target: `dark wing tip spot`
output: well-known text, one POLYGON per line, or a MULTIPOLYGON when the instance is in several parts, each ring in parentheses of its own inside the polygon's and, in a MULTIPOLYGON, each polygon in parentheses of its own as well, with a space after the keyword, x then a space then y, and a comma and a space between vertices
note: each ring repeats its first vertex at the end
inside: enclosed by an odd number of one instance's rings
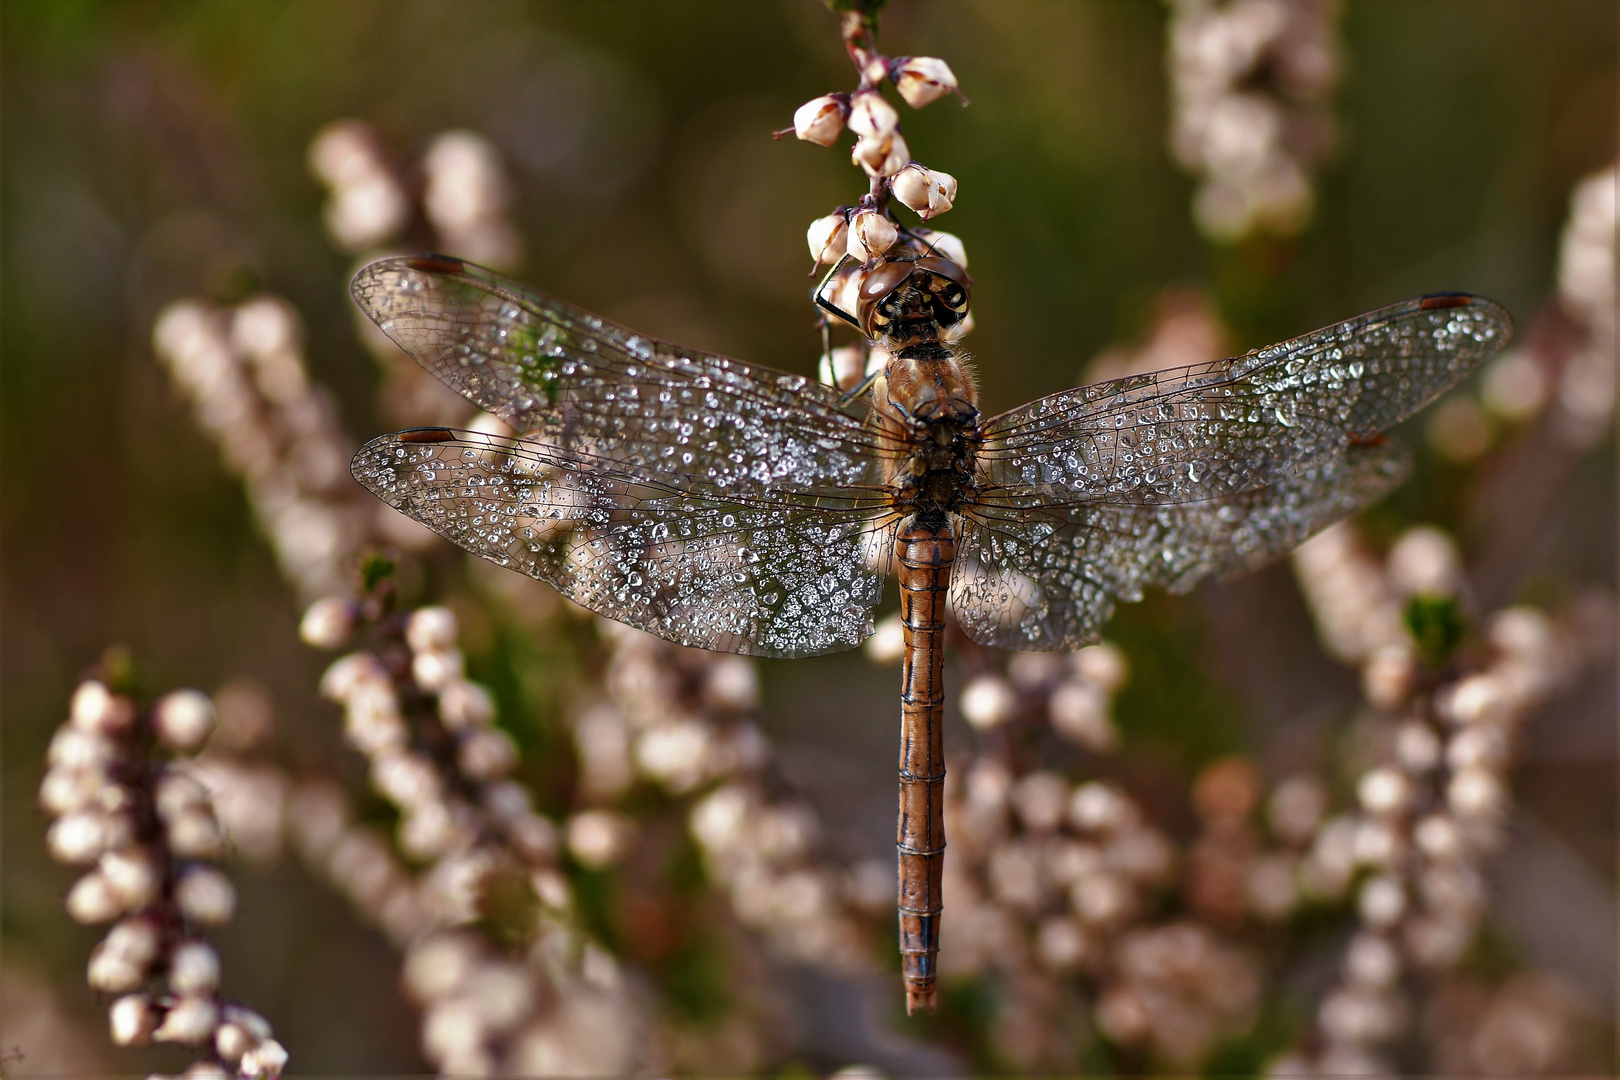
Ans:
POLYGON ((395 437, 400 442, 414 444, 441 443, 453 440, 455 436, 452 431, 442 428, 417 428, 398 432, 395 437))
POLYGON ((1420 298, 1420 308, 1424 310, 1439 310, 1460 307, 1469 305, 1475 298, 1468 294, 1456 293, 1431 294, 1420 298))
POLYGON ((410 269, 426 273, 452 274, 464 272, 466 266, 465 261, 451 256, 433 255, 406 258, 404 262, 410 269))

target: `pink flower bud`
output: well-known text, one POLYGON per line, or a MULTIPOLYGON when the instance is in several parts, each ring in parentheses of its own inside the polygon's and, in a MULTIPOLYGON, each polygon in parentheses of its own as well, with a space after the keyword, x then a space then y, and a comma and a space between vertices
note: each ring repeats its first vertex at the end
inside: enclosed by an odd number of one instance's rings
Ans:
POLYGON ((904 100, 913 108, 921 108, 956 90, 958 86, 957 79, 947 63, 941 59, 933 57, 908 57, 895 60, 891 73, 897 89, 904 100))
POLYGON ((794 115, 794 132, 799 139, 825 146, 831 145, 837 140, 851 109, 842 95, 828 94, 811 100, 798 108, 794 115))
POLYGON ((852 151, 852 161, 861 166, 872 177, 891 176, 900 171, 910 159, 909 150, 902 136, 897 131, 885 136, 863 137, 857 141, 852 151))
POLYGON ((813 258, 818 264, 833 264, 843 257, 847 248, 847 236, 848 222, 843 214, 831 214, 813 221, 807 231, 807 242, 813 258))
POLYGON ((884 214, 871 210, 862 210, 852 218, 848 236, 848 254, 858 262, 865 263, 886 253, 898 239, 898 228, 884 214))
POLYGON ((848 119, 849 128, 858 136, 865 138, 882 138, 893 134, 898 129, 899 113, 874 89, 855 96, 848 119))

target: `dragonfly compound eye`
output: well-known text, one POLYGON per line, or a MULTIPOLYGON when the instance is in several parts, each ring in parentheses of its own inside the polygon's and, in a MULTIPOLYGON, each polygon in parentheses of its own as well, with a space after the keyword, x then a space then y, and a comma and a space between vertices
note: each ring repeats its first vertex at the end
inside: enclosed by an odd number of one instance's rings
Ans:
POLYGON ((876 336, 877 329, 893 320, 898 312, 898 292, 913 272, 915 265, 909 262, 882 263, 867 274, 861 286, 857 315, 864 331, 869 336, 876 336))

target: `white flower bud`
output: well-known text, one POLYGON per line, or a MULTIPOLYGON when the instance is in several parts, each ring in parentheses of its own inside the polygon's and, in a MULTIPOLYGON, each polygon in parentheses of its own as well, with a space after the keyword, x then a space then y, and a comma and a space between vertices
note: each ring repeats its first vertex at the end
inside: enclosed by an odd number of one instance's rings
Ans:
POLYGON ((439 712, 447 727, 456 730, 487 725, 493 720, 495 714, 494 703, 488 691, 474 683, 457 680, 439 690, 439 712))
POLYGON ((220 870, 205 864, 193 864, 183 868, 174 885, 175 899, 184 917, 200 925, 217 926, 227 922, 233 915, 236 898, 234 888, 228 878, 220 870))
POLYGON ((1089 782, 1078 787, 1070 800, 1069 813, 1070 821, 1081 831, 1104 831, 1124 824, 1131 818, 1130 807, 1119 793, 1109 786, 1096 782, 1089 782))
POLYGON ((258 1044, 259 1039, 243 1025, 235 1020, 228 1019, 215 1030, 214 1043, 215 1052, 226 1062, 233 1064, 239 1062, 245 1053, 258 1044))
POLYGON ((898 239, 898 227, 884 214, 871 210, 863 210, 854 215, 849 228, 847 246, 849 256, 858 262, 865 263, 886 253, 898 239))
POLYGON ((852 162, 861 166, 870 177, 882 177, 891 176, 900 171, 910 160, 909 149, 898 131, 883 136, 861 137, 852 148, 852 162))
POLYGON ((964 719, 972 726, 981 730, 987 730, 999 726, 1011 719, 1017 709, 1018 701, 1016 693, 1003 677, 993 674, 985 674, 976 677, 963 688, 959 700, 959 706, 964 719))
POLYGON ((459 649, 449 648, 441 651, 420 651, 415 654, 412 661, 412 678, 420 688, 431 693, 437 692, 463 678, 465 662, 459 649))
POLYGON ((1404 769, 1416 773, 1427 772, 1440 762, 1441 746, 1439 738, 1430 726, 1422 720, 1410 720, 1400 725, 1395 734, 1395 757, 1404 769))
POLYGON ((148 906, 157 898, 161 882, 159 868, 151 852, 143 848, 126 848, 102 855, 98 869, 100 874, 124 910, 135 910, 148 906))
POLYGON ((92 811, 67 814, 53 822, 46 834, 47 851, 55 861, 71 865, 84 865, 95 861, 109 846, 108 816, 92 811))
POLYGON ((1419 850, 1433 860, 1442 861, 1454 859, 1461 854, 1463 847, 1462 835, 1455 821, 1446 815, 1437 813, 1427 816, 1418 822, 1413 832, 1414 841, 1419 850))
POLYGON ((95 803, 101 790, 108 782, 105 776, 95 769, 52 767, 46 773, 41 783, 39 797, 40 806, 54 817, 86 809, 95 803))
POLYGON ((875 89, 855 95, 848 119, 848 125, 855 134, 863 138, 883 138, 894 134, 899 124, 899 114, 875 89))
POLYGON ((1036 936, 1036 956, 1046 968, 1057 973, 1067 973, 1077 968, 1091 950, 1091 944, 1081 926, 1073 920, 1062 916, 1047 919, 1041 923, 1036 936))
POLYGON ((117 733, 126 730, 134 719, 134 709, 128 699, 111 693, 105 685, 98 681, 86 681, 76 688, 70 706, 70 721, 74 727, 86 732, 117 733))
POLYGON ((813 258, 818 264, 833 264, 843 258, 847 248, 848 222, 843 214, 837 213, 813 220, 807 231, 807 242, 813 258))
POLYGON ((518 754, 515 742, 503 731, 492 727, 471 729, 462 735, 458 751, 458 761, 463 772, 474 779, 485 780, 495 779, 509 774, 517 763, 518 754))
MULTIPOLYGON (((1128 676, 1128 668, 1124 654, 1119 648, 1108 642, 1102 642, 1077 650, 1072 656, 1072 662, 1075 673, 1088 682, 1098 687, 1106 694, 1112 695, 1123 686, 1128 676)), ((965 253, 958 252, 945 256, 965 268, 965 253)), ((948 237, 954 241, 956 237, 943 233, 935 233, 934 237, 948 237)), ((956 246, 960 248, 960 241, 956 241, 956 246)))
POLYGON ((566 842, 572 855, 586 866, 601 868, 616 862, 627 850, 632 826, 629 820, 620 815, 605 810, 588 810, 577 814, 568 821, 566 828, 566 842))
POLYGON ((1362 690, 1370 703, 1381 710, 1392 711, 1404 703, 1412 691, 1416 670, 1416 662, 1409 648, 1399 645, 1386 645, 1375 650, 1365 663, 1361 673, 1362 690))
POLYGON ((233 1075, 217 1062, 204 1059, 193 1063, 183 1073, 179 1074, 178 1080, 233 1080, 233 1075))
POLYGON ((446 650, 455 647, 458 630, 456 617, 449 608, 435 605, 421 608, 411 614, 407 623, 405 633, 407 643, 412 650, 419 653, 446 650))
POLYGON ((1446 799, 1449 806, 1458 817, 1467 821, 1490 821, 1503 812, 1507 805, 1507 793, 1499 776, 1493 771, 1483 767, 1471 766, 1455 772, 1447 785, 1446 799))
POLYGON ((948 259, 964 269, 968 266, 965 248, 961 240, 952 233, 925 229, 913 230, 918 237, 931 246, 938 255, 948 259))
POLYGON ((1392 585, 1404 595, 1421 594, 1451 595, 1455 593, 1464 583, 1461 559, 1455 543, 1449 536, 1438 528, 1423 526, 1407 530, 1395 544, 1388 555, 1388 572, 1392 585))
POLYGON ((159 817, 167 820, 196 807, 209 804, 208 788, 188 772, 173 766, 164 769, 156 783, 155 807, 159 817))
POLYGON ((758 677, 753 661, 741 656, 723 656, 716 659, 710 667, 704 680, 703 692, 705 700, 714 707, 735 711, 747 710, 757 706, 759 696, 758 677))
POLYGON ((158 700, 153 712, 153 729, 160 742, 172 749, 185 752, 199 749, 212 733, 217 723, 217 717, 212 700, 200 691, 187 689, 170 692, 158 700))
POLYGON ((317 649, 330 650, 339 648, 349 640, 355 630, 355 609, 353 603, 338 597, 326 597, 316 600, 306 611, 299 625, 299 636, 307 644, 317 649))
POLYGON ((285 1048, 275 1039, 266 1038, 242 1056, 240 1063, 240 1072, 243 1076, 253 1078, 279 1076, 289 1060, 289 1055, 285 1048))
POLYGON ((1069 679, 1059 684, 1049 699, 1049 715, 1054 729, 1060 734, 1079 745, 1100 753, 1107 752, 1117 745, 1118 735, 1109 718, 1107 697, 1099 687, 1083 680, 1069 679))
POLYGON ((138 988, 157 956, 160 945, 160 936, 155 923, 147 916, 122 919, 92 951, 88 969, 87 980, 92 989, 112 993, 127 992, 138 988))
POLYGON ((110 922, 128 909, 121 901, 118 894, 104 875, 98 870, 82 876, 70 890, 64 905, 71 919, 83 925, 97 925, 110 922))
POLYGON ((929 169, 916 162, 910 162, 891 179, 891 189, 896 199, 904 205, 926 218, 928 211, 931 187, 929 169))
POLYGON ((104 734, 97 732, 89 732, 73 727, 64 726, 57 729, 50 742, 47 758, 49 766, 53 767, 103 770, 121 755, 118 746, 104 734))
POLYGON ((916 212, 925 220, 951 209, 957 190, 957 181, 949 174, 927 169, 915 162, 910 162, 891 181, 893 191, 897 199, 916 212))
POLYGON ((109 1009, 109 1022, 112 1041, 118 1046, 139 1046, 148 1044, 158 1022, 158 1014, 151 997, 146 994, 130 994, 116 1000, 109 1009))
POLYGON ((1405 806, 1411 794, 1411 787, 1406 775, 1393 767, 1383 766, 1371 770, 1361 777, 1357 790, 1359 801, 1370 814, 1385 815, 1396 813, 1405 806))
POLYGON ((227 845, 225 834, 211 806, 196 806, 166 819, 166 838, 174 855, 181 858, 216 858, 226 853, 227 845))
POLYGON ((153 1033, 154 1040, 192 1046, 199 1045, 210 1038, 218 1021, 218 1007, 211 999, 199 996, 182 996, 171 1005, 158 1028, 153 1033))
POLYGON ((881 664, 890 664, 899 662, 904 656, 904 630, 900 615, 896 613, 878 623, 874 633, 865 643, 864 648, 868 656, 873 662, 881 664))
POLYGON ((1372 927, 1388 927, 1399 921, 1407 908, 1407 898, 1401 883, 1392 877, 1381 875, 1370 879, 1362 886, 1358 899, 1358 906, 1363 921, 1372 927))
POLYGON ((944 60, 933 57, 907 57, 896 60, 890 72, 900 95, 912 108, 921 108, 956 90, 958 86, 957 80, 949 66, 944 60))
POLYGON ((378 660, 370 654, 362 652, 347 655, 333 662, 322 676, 319 686, 321 695, 329 700, 341 703, 346 702, 353 691, 362 684, 387 680, 378 660))
POLYGON ((811 100, 800 106, 794 113, 794 132, 799 139, 825 146, 835 143, 850 113, 850 107, 844 96, 829 94, 811 100))
POLYGON ((182 994, 201 995, 210 993, 218 987, 220 976, 220 960, 214 949, 204 941, 190 940, 178 944, 170 958, 168 972, 169 985, 176 992, 182 994))

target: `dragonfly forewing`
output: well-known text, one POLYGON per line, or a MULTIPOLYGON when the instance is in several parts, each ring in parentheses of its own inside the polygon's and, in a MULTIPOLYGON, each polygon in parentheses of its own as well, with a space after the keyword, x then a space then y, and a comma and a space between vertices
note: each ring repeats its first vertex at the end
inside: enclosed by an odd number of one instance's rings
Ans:
POLYGON ((763 656, 806 656, 852 648, 872 633, 873 610, 882 597, 883 576, 869 565, 867 551, 893 532, 876 511, 851 502, 825 506, 806 496, 749 494, 728 499, 680 489, 644 468, 538 442, 435 428, 377 438, 354 458, 353 473, 373 494, 474 554, 548 583, 570 599, 594 611, 684 645, 763 656))
POLYGON ((387 335, 436 377, 518 431, 555 446, 588 445, 595 454, 679 483, 683 490, 709 495, 777 489, 844 499, 852 488, 876 482, 883 439, 863 418, 847 412, 838 391, 808 379, 657 341, 455 259, 426 257, 385 260, 362 269, 351 287, 356 301, 387 335))

